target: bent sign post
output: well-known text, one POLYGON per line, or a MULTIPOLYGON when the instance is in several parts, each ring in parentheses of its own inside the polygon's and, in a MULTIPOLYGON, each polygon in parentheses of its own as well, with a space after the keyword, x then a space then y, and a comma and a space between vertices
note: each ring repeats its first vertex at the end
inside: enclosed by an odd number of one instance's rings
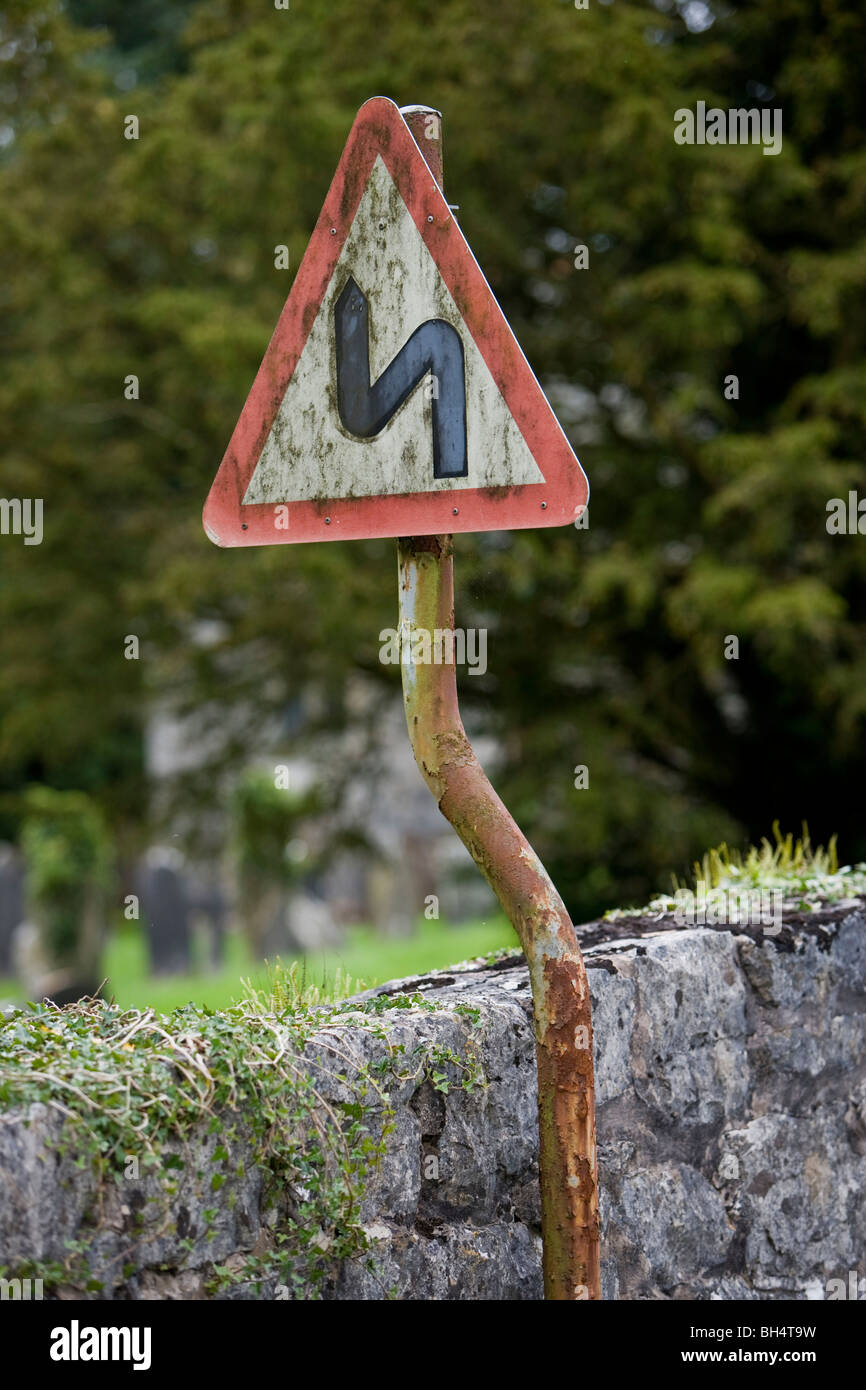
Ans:
MULTIPOLYGON (((441 115, 429 107, 398 108, 386 98, 373 98, 358 113, 309 246, 204 508, 204 528, 215 544, 233 546, 390 536, 397 537, 401 628, 411 639, 454 628, 452 532, 567 525, 583 514, 588 498, 587 480, 446 203, 441 188, 441 115)), ((531 975, 537 1044, 545 1296, 554 1299, 600 1299, 599 1241, 591 1013, 586 973, 573 925, 545 870, 487 779, 462 728, 454 663, 401 663, 408 728, 416 760, 440 807, 498 896, 524 947, 531 975)))

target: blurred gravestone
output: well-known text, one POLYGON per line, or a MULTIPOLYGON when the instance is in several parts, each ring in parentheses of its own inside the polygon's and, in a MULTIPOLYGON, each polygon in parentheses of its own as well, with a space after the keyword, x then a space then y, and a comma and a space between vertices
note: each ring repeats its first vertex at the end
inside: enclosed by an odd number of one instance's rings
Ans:
POLYGON ((366 887, 369 857, 354 848, 334 855, 323 870, 321 876, 321 895, 327 902, 335 923, 343 925, 360 923, 365 920, 367 906, 366 887))
POLYGON ((319 951, 338 946, 344 937, 334 918, 330 904, 319 894, 314 892, 307 886, 304 891, 290 895, 288 906, 288 921, 295 949, 302 953, 319 951))
POLYGON ((193 923, 197 927, 203 927, 207 935, 209 964, 214 971, 220 968, 224 957, 226 923, 228 907, 225 895, 219 882, 212 876, 195 875, 188 882, 188 904, 193 923))
POLYGON ((23 919, 23 869, 19 855, 11 845, 0 843, 0 975, 9 975, 13 969, 12 946, 12 937, 16 928, 23 919))
POLYGON ((412 934, 417 916, 423 901, 417 890, 417 885, 406 854, 404 837, 387 837, 383 831, 379 835, 380 856, 370 864, 367 882, 367 895, 369 918, 374 926, 386 936, 407 937, 412 934))
POLYGON ((487 920, 500 914, 501 909, 487 881, 479 875, 473 860, 461 842, 453 837, 440 839, 435 846, 435 862, 440 914, 447 923, 458 924, 472 920, 487 920))
POLYGON ((190 903, 182 870, 183 858, 175 850, 155 849, 148 851, 141 869, 139 896, 149 951, 151 972, 156 975, 189 972, 191 965, 190 903))

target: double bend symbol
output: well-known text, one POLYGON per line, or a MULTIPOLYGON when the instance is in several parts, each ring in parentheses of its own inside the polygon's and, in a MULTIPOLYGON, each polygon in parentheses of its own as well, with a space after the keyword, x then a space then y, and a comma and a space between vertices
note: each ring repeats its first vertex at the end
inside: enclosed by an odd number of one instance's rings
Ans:
POLYGON ((371 385, 369 359, 369 309, 367 299, 351 275, 334 306, 338 408, 341 422, 348 432, 368 440, 379 433, 429 372, 434 382, 432 401, 433 471, 435 479, 467 477, 466 404, 464 353, 459 333, 448 321, 431 319, 416 329, 377 380, 371 385))

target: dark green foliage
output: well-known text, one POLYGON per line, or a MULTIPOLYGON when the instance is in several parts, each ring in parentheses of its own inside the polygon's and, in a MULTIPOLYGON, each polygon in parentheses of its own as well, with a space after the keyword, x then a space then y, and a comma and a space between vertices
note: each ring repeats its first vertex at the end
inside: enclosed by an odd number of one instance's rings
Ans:
POLYGON ((297 880, 298 870, 286 852, 291 839, 314 808, 316 797, 309 795, 301 796, 286 788, 278 788, 271 774, 252 769, 242 776, 233 790, 231 801, 234 846, 240 873, 290 885, 297 880))
MULTIPOLYGON (((593 486, 589 530, 459 538, 457 549, 458 624, 490 627, 488 676, 462 682, 470 725, 499 735, 506 757, 497 784, 579 916, 652 894, 713 842, 760 838, 774 819, 809 820, 817 839, 838 831, 845 858, 866 858, 866 814, 843 796, 865 773, 866 560, 861 537, 826 534, 826 500, 863 485, 866 300, 866 14, 841 0, 728 3, 703 32, 690 33, 674 3, 565 3, 306 0, 283 12, 257 0, 210 0, 192 7, 182 49, 185 68, 121 96, 108 75, 135 45, 109 6, 114 58, 54 6, 8 5, 4 32, 26 37, 3 65, 2 113, 16 133, 0 168, 0 235, 6 254, 0 382, 4 495, 45 497, 47 538, 39 549, 0 540, 0 763, 5 786, 68 776, 97 793, 123 826, 142 818, 141 762, 129 753, 152 694, 167 691, 210 732, 236 717, 217 761, 234 770, 302 690, 308 695, 293 735, 304 748, 349 718, 350 677, 365 671, 396 694, 396 674, 378 666, 378 630, 394 623, 394 545, 379 542, 220 553, 203 538, 199 512, 292 278, 274 269, 273 247, 285 242, 297 267, 357 106, 374 92, 445 111, 446 187, 470 242, 577 446, 593 486), (782 108, 785 147, 775 158, 752 146, 676 146, 673 111, 696 103, 782 108), (140 635, 142 660, 123 660, 123 636, 140 635), (123 116, 139 115, 141 139, 123 140, 123 116), (202 619, 219 624, 209 646, 193 639, 202 619), (141 400, 124 400, 126 374, 140 375, 141 400), (575 244, 590 247, 590 269, 573 268, 575 244), (740 660, 724 660, 726 635, 739 636, 740 660), (589 790, 575 790, 573 767, 589 766, 589 790), (725 400, 722 383, 738 375, 739 400, 725 400)), ((218 767, 211 765, 177 787, 186 809, 211 804, 218 767)))
POLYGON ((109 880, 111 857, 108 835, 100 809, 83 793, 59 792, 47 787, 31 787, 23 799, 24 808, 21 830, 21 846, 27 870, 27 890, 31 914, 40 924, 44 940, 52 958, 57 961, 68 960, 76 952, 89 897, 105 889, 109 880))
POLYGON ((125 0, 67 0, 67 11, 74 24, 104 31, 110 44, 102 53, 109 69, 117 74, 116 81, 126 86, 133 72, 137 80, 148 80, 183 66, 182 32, 197 0, 135 0, 134 5, 125 0))

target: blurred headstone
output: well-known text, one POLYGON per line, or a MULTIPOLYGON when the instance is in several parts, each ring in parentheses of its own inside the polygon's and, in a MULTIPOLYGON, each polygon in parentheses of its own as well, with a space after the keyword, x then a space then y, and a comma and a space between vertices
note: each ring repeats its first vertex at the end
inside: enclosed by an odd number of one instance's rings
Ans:
POLYGON ((440 914, 445 921, 454 925, 470 920, 485 920, 494 917, 502 911, 492 890, 481 874, 462 842, 452 832, 440 839, 436 847, 436 875, 440 914))
POLYGON ((84 896, 79 917, 77 939, 73 950, 59 960, 46 935, 44 922, 38 920, 21 920, 12 933, 12 962, 15 974, 29 999, 36 1001, 48 999, 59 1007, 96 995, 102 982, 101 961, 104 946, 106 917, 104 893, 97 887, 92 887, 84 896))
POLYGON ((327 901, 335 923, 344 924, 357 924, 365 921, 367 906, 366 883, 368 863, 368 855, 354 849, 336 853, 321 874, 321 895, 327 901))
POLYGON ((9 975, 13 969, 12 937, 16 927, 22 922, 24 914, 23 903, 23 868, 20 857, 12 845, 0 844, 0 975, 9 975))
POLYGON ((313 952, 338 945, 342 939, 343 935, 333 916, 330 905, 323 898, 308 891, 304 891, 290 896, 288 907, 288 919, 292 938, 297 952, 313 952))
POLYGON ((182 868, 183 858, 176 850, 152 849, 147 854, 141 867, 139 893, 142 917, 148 942, 151 972, 155 975, 189 972, 191 966, 190 906, 182 868))
POLYGON ((385 935, 396 937, 409 937, 413 932, 420 902, 417 886, 403 846, 399 842, 381 853, 381 857, 371 862, 367 882, 369 921, 385 935))
POLYGON ((267 959, 279 955, 293 955, 297 949, 288 925, 287 896, 282 885, 271 881, 253 881, 241 879, 236 900, 236 912, 254 957, 258 959, 267 959))
POLYGON ((203 924, 207 933, 209 962, 211 969, 218 970, 223 962, 228 905, 222 887, 214 876, 195 875, 188 881, 188 902, 191 916, 195 925, 203 924))

